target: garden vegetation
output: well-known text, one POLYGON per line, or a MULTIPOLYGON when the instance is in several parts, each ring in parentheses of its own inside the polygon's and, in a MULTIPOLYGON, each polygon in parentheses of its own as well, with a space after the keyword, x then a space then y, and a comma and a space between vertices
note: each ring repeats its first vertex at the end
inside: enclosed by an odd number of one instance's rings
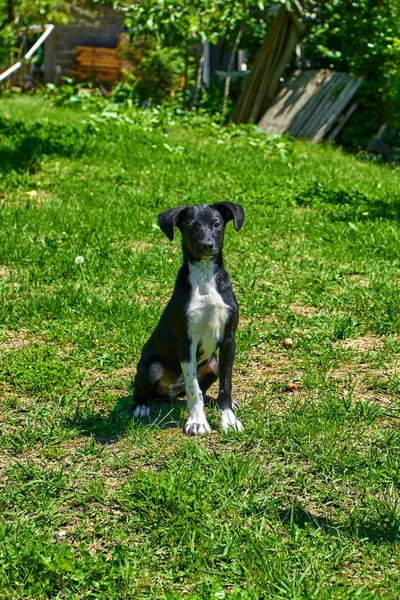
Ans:
POLYGON ((175 598, 302 599, 394 598, 400 594, 399 557, 400 390, 398 377, 400 341, 399 247, 400 175, 396 168, 363 161, 329 145, 314 146, 264 134, 252 126, 223 127, 194 113, 180 118, 165 109, 106 114, 50 105, 43 97, 5 97, 1 101, 0 140, 0 389, 2 398, 0 424, 0 596, 6 600, 175 598), (186 438, 181 431, 187 410, 182 402, 154 406, 150 419, 140 423, 130 418, 132 379, 142 346, 155 325, 172 288, 182 255, 178 238, 171 244, 158 228, 157 213, 171 206, 230 200, 242 204, 247 217, 239 236, 226 229, 225 258, 241 308, 233 386, 245 432, 222 435, 212 403, 205 409, 214 432, 200 439, 186 438), (281 344, 289 336, 294 344, 281 344))

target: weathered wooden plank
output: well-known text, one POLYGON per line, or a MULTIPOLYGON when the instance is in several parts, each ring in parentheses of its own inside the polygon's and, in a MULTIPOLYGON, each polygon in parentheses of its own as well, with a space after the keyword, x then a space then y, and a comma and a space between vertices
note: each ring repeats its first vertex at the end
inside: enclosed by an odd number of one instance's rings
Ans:
POLYGON ((337 122, 331 130, 327 136, 328 139, 335 139, 343 127, 353 114, 357 110, 358 106, 357 104, 352 104, 345 113, 344 113, 339 117, 337 122))
POLYGON ((109 48, 86 46, 76 46, 74 49, 75 56, 74 63, 71 74, 80 80, 92 78, 98 81, 105 81, 110 82, 117 81, 120 75, 121 61, 117 55, 117 49, 113 48, 109 48))
POLYGON ((115 55, 117 49, 113 48, 102 47, 92 46, 75 46, 73 50, 74 53, 86 52, 92 54, 104 54, 115 55))
POLYGON ((310 139, 314 142, 322 139, 332 127, 339 116, 351 100, 361 83, 359 79, 340 72, 334 72, 328 69, 317 71, 295 71, 292 76, 280 92, 272 105, 263 116, 259 122, 259 126, 264 130, 271 133, 283 133, 288 131, 295 137, 301 137, 310 139))
POLYGON ((247 122, 251 119, 257 121, 271 102, 279 85, 279 80, 290 57, 303 32, 303 26, 299 21, 294 13, 288 11, 283 5, 273 19, 266 38, 235 107, 232 118, 235 123, 247 122))
POLYGON ((340 94, 339 97, 332 107, 332 110, 323 123, 312 137, 312 142, 320 141, 328 132, 332 125, 354 96, 356 92, 361 84, 361 79, 355 79, 354 81, 350 81, 348 85, 340 94))
POLYGON ((288 130, 288 128, 294 119, 307 104, 313 96, 319 89, 329 73, 327 70, 315 71, 306 71, 296 70, 279 93, 274 103, 263 116, 259 123, 260 128, 268 130, 269 133, 281 134, 288 130))
POLYGON ((106 67, 115 68, 119 68, 120 64, 120 61, 116 59, 112 60, 95 58, 97 59, 83 58, 76 60, 76 65, 83 66, 94 66, 97 68, 106 67))
MULTIPOLYGON (((309 138, 313 136, 315 132, 321 125, 328 116, 331 108, 332 100, 336 86, 341 84, 340 74, 329 72, 321 86, 316 92, 307 106, 308 113, 301 123, 296 132, 292 132, 292 127, 290 127, 291 133, 297 137, 302 137, 309 138)), ((297 116, 296 123, 300 120, 297 116)))

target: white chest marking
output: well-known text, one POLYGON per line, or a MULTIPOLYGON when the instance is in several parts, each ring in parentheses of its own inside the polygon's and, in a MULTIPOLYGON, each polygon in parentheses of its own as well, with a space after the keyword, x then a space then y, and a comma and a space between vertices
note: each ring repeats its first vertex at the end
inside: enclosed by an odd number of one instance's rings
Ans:
POLYGON ((192 348, 201 348, 201 360, 210 358, 217 347, 218 343, 222 340, 229 313, 229 308, 224 302, 221 296, 216 289, 216 266, 214 261, 200 261, 198 264, 189 264, 189 279, 192 290, 189 306, 187 311, 188 323, 188 331, 192 344, 192 348))

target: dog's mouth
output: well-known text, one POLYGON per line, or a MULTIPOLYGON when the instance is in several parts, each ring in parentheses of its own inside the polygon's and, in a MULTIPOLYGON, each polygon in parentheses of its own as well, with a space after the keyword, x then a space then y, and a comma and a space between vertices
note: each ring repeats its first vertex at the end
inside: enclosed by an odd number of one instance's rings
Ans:
POLYGON ((211 251, 206 251, 208 252, 202 252, 202 253, 198 255, 199 260, 209 260, 207 261, 214 259, 216 255, 215 252, 211 251))
POLYGON ((215 259, 218 255, 218 248, 214 245, 209 244, 205 245, 197 243, 191 243, 193 244, 188 243, 187 246, 188 249, 193 258, 198 261, 205 260, 205 261, 215 259))

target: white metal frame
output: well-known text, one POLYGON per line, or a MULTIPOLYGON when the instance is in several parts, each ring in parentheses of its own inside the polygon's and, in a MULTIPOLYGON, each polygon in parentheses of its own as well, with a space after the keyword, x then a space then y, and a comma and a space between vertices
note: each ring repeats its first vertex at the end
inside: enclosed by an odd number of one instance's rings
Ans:
POLYGON ((36 51, 43 43, 47 39, 54 29, 55 26, 52 24, 45 25, 45 30, 41 36, 30 49, 25 55, 22 59, 13 65, 8 69, 0 74, 0 82, 6 79, 16 71, 33 56, 36 51))

